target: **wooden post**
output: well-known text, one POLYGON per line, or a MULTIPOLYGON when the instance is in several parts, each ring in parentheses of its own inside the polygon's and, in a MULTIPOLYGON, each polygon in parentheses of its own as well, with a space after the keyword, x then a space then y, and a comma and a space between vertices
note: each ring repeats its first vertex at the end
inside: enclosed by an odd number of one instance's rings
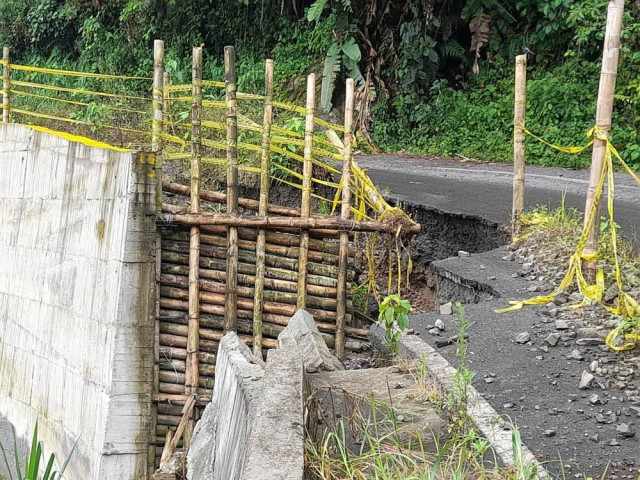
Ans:
MULTIPOLYGON (((350 180, 351 172, 352 140, 354 101, 354 79, 348 78, 346 85, 345 113, 344 124, 345 129, 344 140, 344 157, 342 175, 341 218, 348 221, 350 217, 351 199, 350 180)), ((344 356, 345 344, 345 334, 347 295, 347 283, 349 236, 348 232, 341 231, 340 235, 339 261, 337 283, 337 310, 335 344, 335 353, 338 358, 344 356)))
POLYGON ((2 123, 9 123, 10 101, 10 49, 8 46, 4 46, 3 49, 3 102, 2 123))
MULTIPOLYGON (((187 358, 185 381, 185 393, 197 393, 199 376, 198 365, 200 310, 199 294, 200 230, 199 226, 192 226, 190 230, 189 263, 189 306, 187 358)), ((202 48, 196 46, 193 50, 192 71, 192 94, 193 100, 191 114, 191 185, 190 212, 196 214, 200 213, 201 161, 201 127, 202 93, 202 48)))
MULTIPOLYGON (((301 217, 306 218, 310 217, 311 191, 313 148, 314 117, 315 105, 315 74, 311 73, 307 78, 306 111, 305 127, 304 150, 303 176, 302 189, 301 217)), ((298 287, 297 308, 302 309, 306 308, 307 285, 307 271, 309 240, 309 233, 306 229, 300 231, 300 250, 298 272, 298 287)))
MULTIPOLYGON (((265 98, 262 141, 260 195, 258 214, 262 216, 267 216, 268 212, 270 178, 269 179, 270 165, 269 151, 270 143, 270 132, 273 114, 273 60, 267 59, 265 65, 265 98)), ((253 346, 253 354, 262 358, 262 324, 263 310, 266 248, 266 230, 260 229, 257 236, 256 251, 256 275, 254 295, 253 346)))
POLYGON ((156 210, 161 212, 162 198, 162 148, 161 135, 162 131, 164 92, 163 94, 164 68, 164 42, 161 40, 154 40, 154 58, 153 91, 152 93, 153 103, 152 133, 151 146, 152 151, 155 155, 155 172, 157 181, 156 188, 156 210))
MULTIPOLYGON (((155 173, 156 179, 155 202, 156 213, 161 213, 163 196, 162 185, 162 147, 161 134, 163 126, 162 117, 164 87, 163 83, 164 71, 164 44, 162 40, 154 40, 153 61, 154 69, 153 73, 152 100, 153 115, 152 120, 152 153, 155 157, 155 173)), ((155 284, 156 289, 155 296, 156 304, 154 334, 155 341, 154 346, 154 393, 159 391, 159 369, 160 353, 159 349, 160 327, 160 287, 162 240, 161 234, 158 229, 156 233, 155 284)), ((152 460, 155 465, 155 445, 151 445, 153 452, 152 460)), ((154 405, 153 417, 157 419, 157 405, 154 405)))
POLYGON ((523 129, 525 123, 526 101, 526 54, 516 56, 515 85, 514 131, 514 164, 513 187, 512 224, 512 238, 517 235, 519 227, 519 219, 524 211, 525 205, 525 133, 523 129))
MULTIPOLYGON (((238 176, 237 153, 237 112, 236 89, 235 48, 227 45, 224 49, 225 85, 227 112, 226 116, 227 136, 227 213, 233 215, 238 214, 238 176)), ((237 284, 238 262, 238 227, 230 226, 227 233, 228 244, 225 322, 225 331, 236 331, 237 315, 237 284)))
MULTIPOLYGON (((624 0, 609 0, 602 63, 597 103, 595 125, 598 130, 608 137, 610 131, 618 64, 624 6, 624 0)), ((589 185, 586 199, 584 223, 585 228, 589 228, 589 236, 583 254, 588 255, 595 254, 598 248, 599 214, 599 205, 595 204, 595 195, 601 175, 605 166, 607 143, 606 139, 594 138, 589 185), (592 225, 588 225, 589 212, 593 208, 597 209, 592 225)), ((595 276, 598 261, 583 260, 584 274, 591 278, 595 276)))
POLYGON ((169 101, 170 95, 168 87, 170 86, 170 78, 168 72, 164 72, 163 77, 163 121, 162 119, 163 125, 163 132, 169 121, 170 109, 169 101))

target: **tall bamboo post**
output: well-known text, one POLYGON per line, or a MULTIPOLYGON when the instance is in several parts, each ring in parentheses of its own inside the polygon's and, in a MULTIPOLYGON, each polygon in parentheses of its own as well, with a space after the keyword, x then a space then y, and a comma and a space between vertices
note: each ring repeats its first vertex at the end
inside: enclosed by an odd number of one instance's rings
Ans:
MULTIPOLYGON (((301 213, 301 217, 306 218, 310 217, 311 191, 313 148, 314 117, 315 105, 315 74, 311 73, 307 78, 306 109, 305 126, 304 149, 301 213)), ((309 234, 308 230, 301 230, 300 237, 300 250, 298 272, 298 287, 297 308, 302 309, 306 308, 307 285, 307 271, 309 240, 309 234)))
MULTIPOLYGON (((355 100, 353 79, 349 78, 346 83, 346 92, 344 125, 345 129, 344 140, 344 157, 342 175, 341 216, 342 220, 349 220, 351 212, 351 192, 350 187, 351 169, 353 117, 354 105, 355 100)), ((341 230, 339 242, 339 261, 337 283, 337 311, 335 341, 335 353, 339 358, 344 355, 345 345, 345 333, 347 298, 347 281, 349 238, 349 233, 341 230)))
POLYGON ((170 78, 168 72, 164 72, 163 77, 163 121, 162 119, 163 125, 163 132, 169 122, 170 108, 169 102, 170 98, 169 85, 170 87, 170 78))
POLYGON ((161 211, 162 197, 162 146, 161 135, 163 127, 163 109, 164 95, 163 91, 164 71, 164 42, 161 40, 154 40, 154 64, 152 102, 153 106, 152 131, 151 148, 155 155, 155 172, 157 181, 156 188, 156 207, 157 211, 161 211))
POLYGON ((525 124, 526 100, 526 68, 527 56, 524 54, 516 56, 515 83, 514 131, 514 164, 513 187, 512 224, 512 237, 516 236, 519 225, 519 219, 524 211, 525 205, 525 140, 526 136, 523 128, 525 124))
MULTIPOLYGON (((187 358, 185 381, 185 387, 186 393, 196 393, 199 379, 198 365, 200 310, 199 294, 200 230, 199 226, 192 226, 190 230, 189 261, 189 308, 187 358)), ((190 212, 194 214, 200 213, 201 161, 201 121, 202 99, 202 48, 196 46, 193 50, 192 71, 192 95, 193 99, 191 113, 191 197, 190 212)))
MULTIPOLYGON (((624 0, 609 0, 601 72, 597 102, 597 106, 595 124, 598 130, 608 138, 610 132, 618 65, 624 7, 624 0)), ((587 228, 589 213, 593 207, 596 211, 595 219, 590 228, 588 240, 584 252, 585 256, 596 254, 598 247, 598 235, 599 229, 598 214, 600 206, 595 203, 595 195, 600 177, 603 173, 607 148, 607 141, 603 138, 594 138, 589 184, 586 201, 584 223, 587 228)), ((595 276, 597 261, 591 260, 583 260, 583 266, 585 274, 590 277, 595 276)))
MULTIPOLYGON (((227 136, 227 213, 233 215, 238 214, 238 175, 237 152, 237 112, 236 89, 235 48, 227 45, 224 49, 225 85, 227 112, 226 116, 227 136)), ((237 313, 237 284, 238 262, 238 227, 229 226, 227 235, 228 245, 225 322, 225 331, 236 331, 237 313)))
POLYGON ((10 48, 4 45, 3 50, 3 102, 2 123, 9 123, 10 101, 10 48))
MULTIPOLYGON (((270 177, 269 179, 270 163, 269 153, 270 141, 270 135, 273 113, 273 60, 269 59, 265 63, 265 102, 264 106, 261 165, 260 196, 258 214, 262 216, 267 216, 268 212, 270 177)), ((256 275, 254 295, 253 348, 254 355, 262 357, 262 313, 264 298, 264 290, 266 247, 266 230, 260 229, 257 236, 256 251, 256 275)))

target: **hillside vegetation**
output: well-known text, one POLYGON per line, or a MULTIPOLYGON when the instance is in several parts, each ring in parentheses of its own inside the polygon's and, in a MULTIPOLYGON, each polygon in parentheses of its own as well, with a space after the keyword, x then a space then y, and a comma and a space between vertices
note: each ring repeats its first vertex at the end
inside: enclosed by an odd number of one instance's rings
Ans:
MULTIPOLYGON (((191 46, 205 45, 205 77, 222 78, 221 54, 223 45, 234 44, 238 51, 239 89, 252 92, 263 89, 263 59, 275 58, 277 90, 283 98, 299 97, 305 73, 313 69, 322 76, 321 105, 326 110, 341 103, 343 78, 353 75, 366 101, 359 120, 379 148, 388 151, 402 150, 448 156, 458 155, 491 161, 511 160, 514 56, 529 50, 527 124, 531 130, 558 144, 573 145, 584 143, 584 133, 593 125, 607 0, 317 0, 312 3, 306 0, 88 0, 0 1, 0 41, 11 46, 14 62, 95 72, 148 75, 152 67, 151 47, 154 37, 166 40, 166 64, 174 82, 189 82, 191 46)), ((640 169, 640 0, 625 1, 623 45, 614 116, 613 141, 633 168, 640 169)), ((574 156, 554 153, 536 142, 528 142, 530 163, 579 167, 588 166, 589 152, 574 156)))

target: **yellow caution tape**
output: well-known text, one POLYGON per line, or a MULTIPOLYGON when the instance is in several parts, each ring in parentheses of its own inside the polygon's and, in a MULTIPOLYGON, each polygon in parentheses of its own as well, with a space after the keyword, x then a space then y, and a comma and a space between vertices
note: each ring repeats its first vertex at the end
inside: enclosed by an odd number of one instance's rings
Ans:
POLYGON ((88 78, 108 79, 113 80, 139 80, 152 81, 153 77, 129 76, 124 76, 103 74, 82 72, 55 69, 21 65, 15 64, 10 64, 10 69, 29 72, 34 72, 48 74, 68 76, 88 78))
POLYGON ((44 127, 32 125, 24 125, 31 129, 46 133, 55 135, 66 139, 70 141, 81 143, 88 146, 93 147, 112 150, 122 152, 128 152, 133 150, 117 147, 101 142, 84 137, 70 134, 65 132, 61 132, 44 127))
POLYGON ((640 179, 623 160, 609 139, 608 130, 596 126, 588 131, 587 136, 592 139, 585 145, 577 147, 561 147, 544 140, 520 126, 524 132, 554 149, 571 154, 580 153, 593 144, 595 139, 606 142, 605 160, 598 182, 594 198, 574 254, 570 257, 568 272, 553 293, 521 301, 510 301, 511 307, 495 310, 496 313, 503 313, 521 309, 526 305, 539 305, 551 302, 558 293, 564 290, 576 280, 579 292, 584 295, 584 302, 573 307, 579 307, 592 301, 602 303, 604 288, 604 275, 601 267, 597 267, 595 284, 589 285, 582 272, 582 260, 597 261, 597 253, 588 254, 584 252, 590 232, 595 222, 604 188, 605 179, 608 187, 607 208, 616 281, 619 292, 616 308, 604 307, 610 313, 621 316, 623 320, 619 326, 610 332, 606 339, 606 344, 614 351, 628 350, 636 347, 636 341, 640 340, 640 330, 625 334, 625 330, 631 326, 640 327, 640 307, 634 299, 624 292, 623 283, 617 249, 617 229, 614 219, 614 202, 615 190, 612 158, 615 158, 639 185, 640 179))
POLYGON ((151 97, 142 97, 93 91, 63 87, 46 84, 42 84, 22 81, 12 80, 12 85, 48 90, 82 94, 87 95, 91 95, 115 98, 123 98, 144 101, 151 101, 151 97))

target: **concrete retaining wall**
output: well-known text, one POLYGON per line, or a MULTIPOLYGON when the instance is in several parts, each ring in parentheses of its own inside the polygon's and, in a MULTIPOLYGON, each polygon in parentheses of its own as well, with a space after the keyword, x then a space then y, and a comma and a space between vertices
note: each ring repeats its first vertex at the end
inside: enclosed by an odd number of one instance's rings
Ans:
POLYGON ((214 395, 197 426, 188 456, 188 479, 193 480, 213 479, 218 480, 302 480, 304 467, 303 395, 303 363, 295 340, 289 339, 280 348, 269 351, 266 364, 252 356, 248 347, 240 341, 235 333, 231 332, 221 339, 217 359, 214 395))
POLYGON ((14 424, 20 437, 29 437, 37 419, 48 452, 54 451, 65 457, 78 440, 66 477, 74 479, 112 479, 125 480, 146 478, 151 416, 154 328, 154 188, 153 168, 135 153, 92 147, 20 125, 0 125, 0 414, 14 424))

